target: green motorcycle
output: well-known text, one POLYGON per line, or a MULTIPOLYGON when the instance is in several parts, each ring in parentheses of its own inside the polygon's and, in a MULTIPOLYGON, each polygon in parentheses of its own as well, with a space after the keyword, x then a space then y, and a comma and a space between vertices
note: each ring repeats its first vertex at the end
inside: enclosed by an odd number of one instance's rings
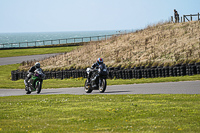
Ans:
POLYGON ((36 91, 38 95, 40 92, 41 92, 43 80, 45 76, 45 73, 44 75, 41 68, 39 68, 35 70, 33 75, 32 76, 28 81, 28 86, 24 89, 28 92, 25 94, 30 94, 32 92, 36 91))

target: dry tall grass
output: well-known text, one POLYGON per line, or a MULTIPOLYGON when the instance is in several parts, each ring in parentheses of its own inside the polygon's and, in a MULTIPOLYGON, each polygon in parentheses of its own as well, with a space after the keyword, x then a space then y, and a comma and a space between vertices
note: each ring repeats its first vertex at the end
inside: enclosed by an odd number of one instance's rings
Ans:
MULTIPOLYGON (((200 22, 194 21, 195 22, 177 23, 160 23, 156 25, 150 26, 142 30, 127 34, 115 37, 115 36, 111 37, 109 40, 97 42, 92 42, 86 45, 71 52, 60 55, 46 59, 40 61, 43 69, 70 68, 85 68, 92 65, 99 57, 103 58, 106 65, 111 67, 115 67, 120 65, 124 67, 131 67, 141 65, 148 66, 157 65, 161 65, 182 63, 185 61, 196 59, 196 60, 200 59, 200 22)), ((29 65, 25 64, 19 68, 24 69, 29 68, 32 63, 29 63, 29 65)))

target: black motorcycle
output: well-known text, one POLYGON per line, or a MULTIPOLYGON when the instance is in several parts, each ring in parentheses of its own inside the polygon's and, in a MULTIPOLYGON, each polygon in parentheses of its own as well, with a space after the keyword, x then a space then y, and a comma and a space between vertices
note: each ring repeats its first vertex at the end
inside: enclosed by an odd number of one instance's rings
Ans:
POLYGON ((84 89, 86 93, 90 93, 94 90, 99 90, 100 93, 104 93, 106 89, 107 85, 106 79, 108 74, 107 67, 106 69, 105 65, 99 65, 99 67, 95 69, 87 68, 86 71, 89 76, 89 73, 92 73, 90 80, 90 81, 89 83, 86 79, 84 89))

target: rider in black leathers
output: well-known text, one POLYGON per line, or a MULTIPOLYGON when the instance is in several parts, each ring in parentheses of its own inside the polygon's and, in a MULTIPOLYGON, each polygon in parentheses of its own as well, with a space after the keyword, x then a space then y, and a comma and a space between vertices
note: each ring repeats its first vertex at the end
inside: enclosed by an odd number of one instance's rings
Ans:
POLYGON ((36 62, 34 66, 33 66, 29 69, 28 74, 24 81, 25 87, 29 86, 28 85, 28 81, 34 73, 34 71, 38 68, 40 68, 40 63, 38 62, 36 62))
MULTIPOLYGON (((98 67, 100 67, 98 66, 102 64, 105 68, 105 64, 103 63, 103 59, 102 58, 98 58, 96 63, 94 63, 91 67, 91 69, 93 69, 98 67)), ((91 71, 88 75, 87 82, 89 83, 90 82, 90 78, 91 78, 92 73, 91 71)))

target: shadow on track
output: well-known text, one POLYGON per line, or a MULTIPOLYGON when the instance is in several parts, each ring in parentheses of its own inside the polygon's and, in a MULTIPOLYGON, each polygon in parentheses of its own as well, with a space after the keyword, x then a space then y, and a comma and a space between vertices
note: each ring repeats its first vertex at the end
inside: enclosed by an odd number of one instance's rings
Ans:
POLYGON ((42 92, 39 94, 61 94, 61 92, 42 92))
POLYGON ((107 91, 109 92, 104 92, 107 93, 127 93, 131 91, 107 91))

